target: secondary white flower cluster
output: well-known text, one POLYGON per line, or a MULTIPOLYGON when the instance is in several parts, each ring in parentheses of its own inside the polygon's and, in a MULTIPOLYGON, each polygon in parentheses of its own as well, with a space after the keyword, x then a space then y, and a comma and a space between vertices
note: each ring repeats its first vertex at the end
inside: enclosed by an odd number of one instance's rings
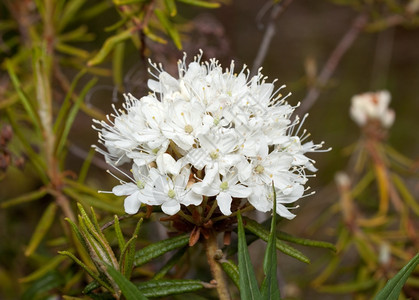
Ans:
POLYGON ((368 121, 374 120, 379 121, 384 128, 389 128, 394 123, 395 115, 394 111, 388 108, 391 98, 391 94, 387 91, 380 91, 376 92, 371 92, 353 96, 351 100, 351 104, 350 113, 352 118, 358 125, 362 126, 366 125, 368 121))
POLYGON ((96 121, 103 127, 98 129, 101 142, 107 150, 98 149, 115 168, 124 163, 130 163, 132 174, 129 181, 114 187, 112 192, 117 195, 125 195, 125 211, 134 215, 142 204, 157 205, 167 214, 174 215, 181 209, 181 205, 200 205, 205 196, 205 204, 215 200, 222 214, 230 216, 232 199, 242 199, 242 205, 247 199, 258 211, 267 212, 273 209, 273 196, 272 181, 275 185, 277 198, 277 213, 283 217, 291 219, 295 216, 285 205, 290 204, 302 197, 308 188, 303 187, 307 181, 306 169, 314 172, 313 160, 306 157, 305 153, 317 151, 322 145, 304 141, 309 135, 304 131, 301 136, 296 136, 301 126, 298 118, 293 122, 289 119, 295 108, 285 102, 278 90, 274 92, 274 84, 265 82, 266 78, 261 73, 251 78, 246 65, 237 75, 234 70, 234 62, 224 71, 215 59, 201 63, 202 52, 187 66, 186 57, 178 63, 179 78, 175 78, 164 71, 161 65, 153 64, 155 80, 149 80, 148 85, 152 92, 138 100, 130 94, 126 95, 122 110, 116 110, 108 119, 109 123, 96 121))

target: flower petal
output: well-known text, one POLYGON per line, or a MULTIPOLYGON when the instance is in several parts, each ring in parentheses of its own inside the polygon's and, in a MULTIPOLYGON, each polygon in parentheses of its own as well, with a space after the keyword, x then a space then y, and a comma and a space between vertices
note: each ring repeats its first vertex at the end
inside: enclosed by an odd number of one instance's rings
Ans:
POLYGON ((227 215, 227 216, 231 214, 231 208, 232 198, 229 193, 224 192, 220 192, 216 199, 221 212, 225 215, 227 215))
POLYGON ((203 199, 202 195, 198 194, 191 190, 189 190, 184 196, 182 200, 182 204, 187 205, 185 206, 193 205, 197 206, 201 203, 203 199))
POLYGON ((112 193, 116 195, 117 196, 130 195, 137 191, 138 191, 138 187, 133 183, 130 183, 132 182, 124 184, 115 186, 112 190, 112 193))
POLYGON ((296 215, 291 213, 285 206, 279 203, 277 203, 276 209, 276 213, 282 217, 283 217, 290 220, 294 218, 296 215))
POLYGON ((180 205, 177 201, 173 199, 174 200, 170 200, 163 203, 161 207, 164 213, 168 214, 169 215, 173 215, 177 213, 180 209, 180 205))
POLYGON ((210 196, 214 196, 218 194, 219 193, 219 189, 216 188, 211 185, 206 184, 202 182, 199 182, 192 185, 192 190, 196 193, 200 195, 210 196))
POLYGON ((239 184, 231 186, 228 189, 228 193, 233 197, 241 198, 245 198, 249 196, 252 192, 251 188, 249 188, 243 185, 239 184))
POLYGON ((136 214, 138 211, 141 205, 141 202, 138 196, 139 192, 136 192, 126 198, 124 202, 124 208, 126 213, 131 214, 136 214))

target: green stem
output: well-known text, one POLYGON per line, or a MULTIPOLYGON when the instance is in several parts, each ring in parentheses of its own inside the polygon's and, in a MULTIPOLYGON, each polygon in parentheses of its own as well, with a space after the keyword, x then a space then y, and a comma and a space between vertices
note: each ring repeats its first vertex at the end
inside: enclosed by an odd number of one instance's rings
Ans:
POLYGON ((211 217, 217 206, 217 202, 215 199, 214 201, 207 216, 205 217, 204 222, 204 223, 208 221, 211 217))
POLYGON ((181 210, 177 213, 186 220, 193 224, 195 223, 191 216, 187 215, 181 210))
MULTIPOLYGON (((216 222, 220 220, 233 217, 237 215, 238 211, 237 211, 227 216, 222 215, 222 216, 217 217, 211 220, 214 222, 216 222)), ((248 206, 240 210, 241 214, 242 213, 249 211, 254 210, 254 207, 251 205, 248 206)))

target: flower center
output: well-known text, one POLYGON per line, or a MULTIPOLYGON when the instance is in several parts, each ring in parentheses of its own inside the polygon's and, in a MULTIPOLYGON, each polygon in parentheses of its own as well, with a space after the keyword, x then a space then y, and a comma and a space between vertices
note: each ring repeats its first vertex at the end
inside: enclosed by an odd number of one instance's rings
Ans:
POLYGON ((261 165, 257 165, 255 169, 255 172, 259 174, 263 173, 264 171, 264 167, 261 165))
POLYGON ((193 132, 193 128, 190 124, 187 124, 186 126, 185 124, 184 131, 189 134, 193 132))
POLYGON ((222 182, 220 185, 220 189, 224 191, 228 189, 228 182, 222 182))
POLYGON ((219 157, 218 148, 217 150, 210 153, 210 157, 215 160, 216 159, 219 157))
POLYGON ((220 120, 218 119, 220 118, 214 118, 213 120, 213 124, 217 126, 218 125, 220 120))
POLYGON ((152 151, 153 154, 157 154, 160 149, 158 148, 154 148, 152 151))
POLYGON ((174 190, 172 189, 169 190, 167 196, 168 194, 168 197, 173 199, 176 195, 174 190))
POLYGON ((145 185, 145 183, 143 181, 139 180, 138 179, 137 183, 136 183, 138 188, 140 189, 144 189, 145 185))

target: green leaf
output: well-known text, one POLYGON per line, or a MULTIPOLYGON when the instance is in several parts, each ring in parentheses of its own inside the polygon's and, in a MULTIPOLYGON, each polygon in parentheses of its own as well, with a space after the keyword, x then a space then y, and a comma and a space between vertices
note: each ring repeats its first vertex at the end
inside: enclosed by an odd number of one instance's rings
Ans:
POLYGON ((10 199, 1 203, 0 206, 2 208, 6 208, 23 203, 29 202, 32 201, 39 199, 43 197, 47 194, 47 190, 45 188, 41 188, 41 189, 22 195, 12 199, 10 199))
POLYGON ((385 286, 377 295, 374 299, 377 300, 397 300, 403 286, 410 275, 414 271, 416 267, 419 263, 419 253, 408 262, 408 264, 403 267, 393 278, 389 280, 385 286))
POLYGON ((297 237, 293 236, 292 235, 285 232, 279 231, 277 234, 277 238, 284 241, 293 242, 293 243, 302 245, 322 248, 326 248, 332 250, 336 253, 336 248, 333 244, 326 242, 307 239, 297 237))
POLYGON ((134 32, 132 28, 128 29, 108 38, 98 53, 92 59, 88 61, 88 66, 92 66, 95 65, 100 64, 113 49, 117 44, 131 37, 133 33, 134 32))
POLYGON ((365 281, 345 283, 333 285, 323 285, 318 287, 317 289, 319 292, 326 293, 344 294, 358 292, 363 291, 369 289, 375 285, 377 280, 373 279, 369 280, 365 281))
POLYGON ((6 67, 13 84, 14 87, 18 95, 20 100, 38 132, 39 132, 41 127, 40 124, 38 117, 27 96, 21 87, 21 84, 15 73, 14 68, 14 67, 11 61, 7 59, 5 62, 6 67))
POLYGON ((93 147, 91 148, 90 148, 89 152, 84 160, 82 167, 81 166, 77 181, 78 183, 83 184, 86 178, 92 161, 96 152, 96 151, 93 147))
POLYGON ((84 298, 70 296, 64 295, 63 296, 62 294, 63 300, 84 300, 84 298))
POLYGON ((276 220, 277 216, 276 211, 276 193, 274 184, 272 185, 274 197, 271 223, 271 227, 264 259, 263 266, 265 277, 262 283, 261 289, 262 299, 270 300, 271 299, 280 299, 279 289, 277 275, 277 264, 276 241, 276 220))
POLYGON ((238 266, 232 261, 230 260, 220 260, 221 265, 224 271, 230 278, 238 288, 240 287, 239 274, 238 266))
POLYGON ((364 176, 361 180, 359 180, 357 184, 352 188, 351 193, 351 197, 355 198, 359 196, 368 186, 374 179, 375 177, 373 170, 369 170, 364 176))
POLYGON ((57 204, 55 202, 51 202, 44 212, 32 236, 28 246, 26 250, 25 251, 25 256, 29 256, 35 251, 42 240, 48 231, 52 224, 55 217, 56 212, 57 208, 57 204))
POLYGON ((220 7, 220 3, 208 2, 209 1, 191 0, 179 0, 177 1, 182 2, 190 5, 203 7, 208 8, 216 8, 220 7))
POLYGON ((73 0, 69 1, 66 1, 66 5, 62 11, 63 11, 62 15, 61 15, 58 23, 59 25, 58 31, 62 31, 62 29, 66 27, 68 23, 75 19, 75 15, 80 11, 80 9, 86 1, 84 0, 73 0))
POLYGON ((56 44, 56 49, 60 52, 71 56, 78 57, 83 59, 87 59, 89 56, 89 52, 85 50, 66 44, 64 43, 60 42, 56 44))
POLYGON ((172 17, 176 16, 177 12, 177 10, 176 5, 174 0, 164 0, 165 5, 168 11, 170 16, 172 17))
POLYGON ((125 60, 125 45, 124 43, 120 43, 115 46, 115 49, 113 53, 112 62, 112 72, 114 83, 120 89, 123 85, 123 76, 124 78, 123 69, 123 64, 125 60))
POLYGON ((183 256, 188 248, 187 246, 186 246, 177 251, 161 269, 154 275, 152 279, 154 280, 158 280, 164 277, 170 269, 172 269, 179 261, 183 256))
POLYGON ((42 158, 40 154, 36 153, 33 148, 33 147, 28 140, 28 137, 22 131, 22 126, 17 123, 17 117, 12 109, 8 108, 7 107, 6 111, 8 119, 13 129, 14 134, 19 138, 19 140, 23 146, 25 151, 33 165, 37 171, 40 178, 46 186, 50 181, 46 174, 47 169, 45 163, 42 158))
POLYGON ((80 11, 78 15, 81 20, 91 20, 98 16, 102 15, 105 11, 112 7, 113 9, 113 6, 111 2, 107 1, 99 1, 98 4, 85 8, 81 11, 80 11))
POLYGON ((134 266, 140 266, 170 251, 186 246, 189 242, 189 234, 184 234, 178 236, 154 243, 136 252, 134 260, 134 266))
POLYGON ((402 196, 408 205, 409 208, 413 210, 414 213, 418 216, 419 216, 419 205, 417 201, 416 201, 414 197, 407 188, 400 177, 393 173, 392 178, 394 183, 402 196))
POLYGON ((149 0, 113 0, 113 3, 118 6, 123 5, 135 4, 136 3, 149 2, 149 0))
POLYGON ((64 295, 62 295, 63 300, 84 300, 85 298, 76 297, 64 295))
POLYGON ((52 289, 56 288, 62 284, 64 280, 58 272, 50 272, 38 280, 36 281, 30 286, 26 290, 23 294, 21 299, 24 300, 30 300, 37 299, 39 295, 41 295, 52 289))
POLYGON ((88 250, 88 248, 84 239, 79 229, 75 223, 70 219, 69 218, 65 218, 65 219, 70 225, 74 234, 78 241, 79 241, 86 251, 88 250))
POLYGON ((114 24, 104 28, 104 31, 108 32, 113 31, 121 27, 127 23, 129 21, 130 21, 133 16, 132 12, 127 15, 124 15, 122 19, 119 20, 114 24))
POLYGON ((61 263, 65 258, 66 257, 59 255, 61 256, 56 256, 48 261, 47 263, 37 270, 29 275, 24 277, 19 280, 22 283, 30 282, 39 279, 50 271, 55 269, 55 268, 61 264, 61 263))
POLYGON ((97 193, 97 191, 94 192, 97 194, 97 197, 93 197, 89 195, 81 194, 77 192, 70 188, 63 188, 63 192, 67 195, 74 200, 81 203, 86 206, 92 206, 95 208, 101 209, 112 213, 120 214, 124 214, 124 209, 120 206, 118 202, 116 201, 112 203, 108 201, 105 197, 101 197, 101 194, 97 193))
MULTIPOLYGON (((127 253, 124 258, 124 262, 123 266, 124 270, 124 275, 128 278, 130 278, 134 263, 135 253, 135 243, 133 242, 129 244, 129 245, 127 253)), ((135 229, 131 239, 136 240, 139 234, 140 229, 143 221, 142 217, 138 222, 135 229)))
POLYGON ((83 89, 81 93, 79 95, 76 101, 73 105, 72 108, 68 114, 68 115, 65 122, 63 131, 57 142, 56 154, 59 155, 62 151, 66 142, 67 142, 67 138, 78 111, 80 107, 81 103, 84 99, 87 93, 92 87, 96 82, 98 80, 95 78, 89 81, 83 89))
POLYGON ((197 280, 152 280, 147 282, 141 283, 138 286, 139 290, 147 297, 162 297, 170 295, 187 293, 196 291, 202 289, 204 286, 201 281, 197 280))
POLYGON ((93 208, 94 207, 90 207, 92 219, 93 220, 92 224, 93 223, 96 230, 96 231, 101 233, 103 238, 105 238, 103 234, 102 233, 101 227, 100 226, 95 212, 93 208))
POLYGON ((114 230, 118 241, 118 245, 121 252, 124 247, 125 247, 125 240, 122 233, 119 222, 119 219, 117 215, 114 215, 114 230))
POLYGON ((71 108, 71 98, 73 94, 75 88, 80 78, 86 73, 86 72, 85 68, 76 75, 72 81, 69 89, 59 111, 53 128, 55 134, 57 131, 62 125, 65 119, 67 119, 69 109, 71 108))
POLYGON ((241 299, 246 300, 254 299, 257 300, 261 299, 261 295, 258 286, 252 264, 251 263, 246 241, 241 214, 239 210, 237 215, 238 225, 238 259, 240 290, 241 299))
POLYGON ((61 36, 57 37, 58 42, 62 43, 65 42, 77 42, 75 41, 82 42, 86 42, 93 41, 95 38, 94 34, 88 33, 88 29, 87 25, 82 25, 77 28, 60 35, 61 36))
POLYGON ((123 295, 125 296, 126 300, 143 300, 147 299, 141 291, 131 282, 126 278, 123 275, 110 265, 107 265, 107 271, 108 273, 119 287, 123 295))
POLYGON ((83 269, 97 282, 102 286, 110 291, 113 291, 111 287, 99 277, 99 275, 95 273, 86 265, 80 260, 71 253, 72 252, 66 251, 59 251, 58 253, 62 255, 68 256, 70 258, 76 263, 83 269))
POLYGON ((143 31, 146 36, 153 41, 161 44, 165 44, 168 42, 163 38, 153 33, 148 26, 144 26, 143 31))
MULTIPOLYGON (((296 249, 284 243, 280 240, 277 237, 276 242, 276 248, 285 254, 286 254, 299 260, 306 263, 310 263, 310 262, 309 258, 296 249)), ((269 232, 261 225, 255 221, 248 218, 245 218, 246 222, 245 228, 260 238, 265 241, 268 241, 269 236, 269 232)))
POLYGON ((169 19, 165 12, 159 9, 155 9, 154 12, 156 16, 165 30, 168 35, 170 36, 174 43, 176 47, 180 50, 182 49, 181 39, 177 30, 169 19))
POLYGON ((97 281, 93 281, 88 284, 87 284, 83 290, 83 294, 87 294, 87 295, 93 291, 101 286, 97 281))

